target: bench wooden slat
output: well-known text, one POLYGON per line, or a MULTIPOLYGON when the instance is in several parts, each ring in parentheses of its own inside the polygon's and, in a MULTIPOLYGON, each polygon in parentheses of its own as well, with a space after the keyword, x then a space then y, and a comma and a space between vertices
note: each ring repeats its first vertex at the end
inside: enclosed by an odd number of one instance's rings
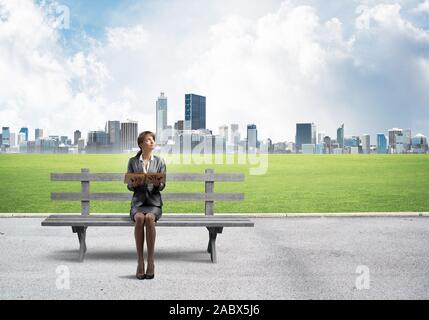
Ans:
MULTIPOLYGON (((93 216, 71 215, 66 216, 56 215, 51 215, 42 222, 42 226, 133 226, 134 224, 130 219, 128 215, 107 215, 93 216)), ((158 226, 207 226, 211 227, 216 226, 220 227, 223 226, 254 226, 254 223, 247 218, 241 217, 222 215, 216 216, 171 216, 165 215, 157 223, 158 226)))
MULTIPOLYGON (((167 173, 166 181, 211 181, 234 182, 239 182, 245 180, 245 175, 242 173, 232 173, 210 174, 188 173, 167 173)), ((124 181, 125 173, 51 173, 51 181, 124 181)))
MULTIPOLYGON (((208 194, 204 193, 163 193, 162 196, 163 200, 176 201, 239 201, 244 200, 244 193, 212 193, 208 194)), ((131 193, 83 193, 79 192, 73 193, 51 193, 51 200, 78 201, 91 201, 95 200, 102 201, 131 201, 132 195, 131 193)))
MULTIPOLYGON (((194 227, 206 226, 211 227, 241 227, 254 226, 254 223, 249 221, 162 221, 162 219, 155 224, 158 226, 172 226, 170 227, 180 226, 187 227, 185 226, 194 227)), ((115 221, 103 220, 97 221, 71 220, 69 221, 43 221, 41 226, 82 226, 86 227, 95 226, 134 226, 134 223, 129 220, 127 221, 115 221)))
MULTIPOLYGON (((72 219, 84 220, 110 219, 115 220, 129 219, 129 214, 125 214, 121 215, 116 215, 112 216, 106 215, 88 215, 90 216, 75 215, 71 216, 67 215, 50 216, 45 220, 74 220, 72 219)), ((214 216, 192 216, 188 215, 178 216, 171 216, 164 214, 162 217, 163 220, 182 220, 186 219, 193 220, 234 220, 243 220, 249 219, 245 217, 227 216, 220 215, 214 216)))

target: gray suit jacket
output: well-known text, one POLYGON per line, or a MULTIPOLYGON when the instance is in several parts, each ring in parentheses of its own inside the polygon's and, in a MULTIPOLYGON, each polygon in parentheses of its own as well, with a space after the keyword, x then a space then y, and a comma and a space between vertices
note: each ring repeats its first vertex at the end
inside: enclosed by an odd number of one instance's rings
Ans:
MULTIPOLYGON (((162 207, 163 204, 160 191, 162 191, 165 187, 165 183, 161 183, 157 188, 152 184, 140 186, 135 188, 130 184, 127 186, 129 190, 134 192, 131 203, 131 211, 134 207, 138 207, 144 204, 146 205, 162 207)), ((161 158, 154 155, 154 159, 151 162, 148 169, 148 173, 166 173, 166 168, 165 161, 161 158)), ((129 159, 127 172, 132 173, 143 172, 143 167, 139 160, 139 155, 138 155, 129 159)))

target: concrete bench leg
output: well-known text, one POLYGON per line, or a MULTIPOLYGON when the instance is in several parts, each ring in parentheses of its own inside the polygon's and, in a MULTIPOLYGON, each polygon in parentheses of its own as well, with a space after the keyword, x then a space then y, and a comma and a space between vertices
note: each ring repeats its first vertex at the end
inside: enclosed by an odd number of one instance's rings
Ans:
POLYGON ((207 227, 207 228, 209 232, 209 238, 207 252, 210 253, 212 262, 215 263, 217 262, 216 251, 216 245, 215 247, 217 235, 218 233, 222 233, 223 229, 223 227, 207 227))
POLYGON ((73 233, 77 233, 78 235, 79 242, 80 246, 79 251, 79 262, 83 262, 85 254, 87 250, 86 243, 86 231, 87 227, 72 227, 72 229, 73 233))

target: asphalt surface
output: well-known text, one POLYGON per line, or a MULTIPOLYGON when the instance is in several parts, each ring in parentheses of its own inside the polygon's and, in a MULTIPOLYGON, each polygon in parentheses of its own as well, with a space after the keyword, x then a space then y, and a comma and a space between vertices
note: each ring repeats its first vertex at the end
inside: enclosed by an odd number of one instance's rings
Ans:
POLYGON ((87 232, 88 251, 84 263, 77 262, 78 252, 78 242, 70 227, 41 227, 41 218, 0 218, 0 299, 237 299, 242 300, 257 299, 429 299, 429 217, 363 217, 327 218, 323 217, 289 218, 251 218, 255 223, 255 228, 224 228, 217 241, 218 264, 212 264, 206 250, 209 232, 204 228, 158 228, 155 258, 155 280, 135 280, 136 257, 132 227, 90 227, 87 232))

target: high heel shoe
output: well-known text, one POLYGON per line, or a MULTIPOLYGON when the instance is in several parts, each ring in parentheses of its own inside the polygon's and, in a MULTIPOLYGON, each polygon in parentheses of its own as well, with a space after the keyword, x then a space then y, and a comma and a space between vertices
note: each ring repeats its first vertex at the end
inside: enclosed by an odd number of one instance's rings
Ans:
POLYGON ((146 275, 144 274, 136 274, 136 277, 138 280, 142 280, 146 278, 146 275))
MULTIPOLYGON (((144 277, 147 276, 143 273, 144 274, 140 273, 139 272, 139 268, 137 267, 136 277, 138 280, 142 280, 146 278, 144 277)), ((143 269, 144 271, 144 268, 143 269)))
MULTIPOLYGON (((154 273, 152 274, 147 274, 146 272, 145 277, 145 279, 149 280, 154 279, 154 275, 155 277, 154 273)), ((156 267, 153 267, 153 271, 155 268, 156 267)))

